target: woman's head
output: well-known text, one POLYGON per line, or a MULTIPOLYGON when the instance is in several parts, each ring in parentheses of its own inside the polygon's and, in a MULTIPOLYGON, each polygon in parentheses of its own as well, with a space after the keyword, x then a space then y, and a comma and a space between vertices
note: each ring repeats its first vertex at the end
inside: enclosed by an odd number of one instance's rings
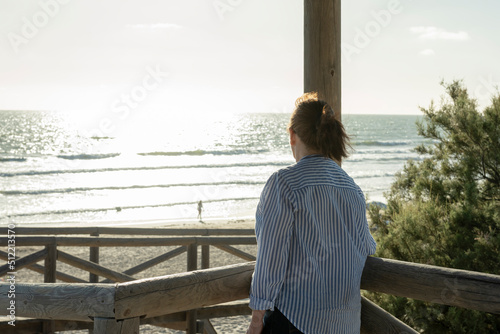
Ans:
POLYGON ((348 148, 350 148, 349 138, 345 131, 343 126, 340 121, 336 118, 333 109, 325 102, 318 99, 317 93, 314 92, 310 93, 306 93, 296 100, 295 108, 291 116, 289 127, 289 131, 293 131, 307 147, 309 150, 317 152, 326 157, 339 161, 343 158, 348 157, 348 148))

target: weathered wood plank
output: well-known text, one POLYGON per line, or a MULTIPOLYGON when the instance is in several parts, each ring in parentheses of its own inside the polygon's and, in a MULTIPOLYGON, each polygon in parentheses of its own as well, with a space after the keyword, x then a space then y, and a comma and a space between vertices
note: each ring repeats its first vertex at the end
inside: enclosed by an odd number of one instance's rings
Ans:
MULTIPOLYGON (((208 319, 228 317, 244 315, 251 315, 251 310, 248 302, 236 301, 238 302, 232 302, 205 307, 197 309, 197 319, 208 319)), ((167 323, 176 322, 186 322, 186 312, 179 312, 150 318, 142 319, 140 324, 149 324, 162 326, 166 326, 167 323)))
POLYGON ((128 275, 133 275, 141 272, 154 266, 169 260, 186 252, 187 250, 186 246, 182 246, 168 252, 158 256, 150 260, 144 262, 136 266, 125 271, 124 273, 128 275))
POLYGON ((243 259, 247 261, 255 261, 256 259, 256 257, 252 255, 242 251, 240 249, 227 245, 218 245, 214 246, 224 251, 243 259))
POLYGON ((209 319, 205 319, 204 321, 203 319, 203 333, 206 334, 217 334, 217 333, 215 329, 209 319))
MULTIPOLYGON (((187 249, 186 246, 182 246, 166 253, 160 255, 150 260, 143 262, 136 266, 126 270, 123 273, 127 275, 133 275, 139 273, 165 261, 169 260, 186 252, 187 249)), ((102 283, 108 283, 112 280, 107 279, 102 281, 102 283)))
POLYGON ((224 302, 247 298, 254 266, 254 262, 235 265, 154 278, 118 284, 115 307, 117 319, 139 316, 150 317, 194 309, 208 305, 218 304, 224 302))
MULTIPOLYGON (((16 239, 16 246, 44 246, 55 242, 59 246, 77 246, 100 247, 136 247, 159 246, 177 246, 193 244, 204 245, 225 245, 229 244, 252 245, 257 243, 255 237, 246 237, 242 236, 230 237, 217 237, 213 236, 201 237, 190 236, 186 237, 145 237, 141 238, 119 237, 97 237, 83 236, 79 237, 65 236, 52 237, 42 236, 18 236, 16 239)), ((0 240, 0 246, 7 246, 7 237, 0 240)))
POLYGON ((57 248, 56 244, 50 244, 46 246, 45 245, 46 252, 47 250, 47 255, 45 258, 44 265, 45 269, 44 274, 44 283, 52 283, 56 282, 56 278, 57 256, 57 248))
MULTIPOLYGON (((79 284, 57 283, 40 283, 36 284, 22 283, 16 283, 15 288, 15 295, 16 317, 26 317, 40 319, 50 319, 84 321, 88 321, 90 317, 102 316, 103 317, 115 317, 113 312, 115 293, 115 285, 111 284, 79 284)), ((6 283, 0 283, 0 315, 7 315, 10 299, 8 296, 10 286, 6 283)))
MULTIPOLYGON (((29 236, 16 236, 16 247, 25 246, 45 246, 49 244, 52 244, 56 239, 56 237, 50 236, 37 236, 33 237, 29 236)), ((0 238, 0 246, 6 246, 7 244, 7 238, 0 238)))
MULTIPOLYGON (((15 270, 19 270, 30 265, 42 260, 46 257, 48 253, 47 249, 42 249, 44 250, 41 250, 21 258, 17 260, 15 260, 15 270)), ((0 267, 0 277, 6 275, 7 273, 12 271, 10 266, 9 263, 6 264, 0 267)))
POLYGON ((189 271, 193 271, 197 269, 198 254, 197 253, 197 246, 196 244, 192 244, 187 247, 187 266, 186 270, 189 271))
MULTIPOLYGON (((16 227, 16 235, 89 235, 93 234, 108 235, 129 235, 133 236, 142 235, 182 236, 220 236, 227 235, 225 236, 250 235, 254 235, 255 233, 253 229, 223 229, 213 228, 201 229, 197 228, 189 229, 157 228, 129 227, 59 227, 55 228, 51 227, 16 227)), ((3 227, 0 230, 0 234, 7 235, 7 228, 3 227)))
POLYGON ((500 314, 500 276, 469 271, 426 265, 373 257, 369 257, 366 262, 362 277, 361 288, 366 290, 385 293, 435 303, 472 309, 491 313, 500 314))
MULTIPOLYGON (((64 282, 73 283, 87 283, 87 281, 59 271, 56 271, 56 278, 64 282)), ((45 267, 37 264, 32 264, 26 267, 26 268, 41 274, 45 274, 45 267)), ((7 260, 7 253, 2 251, 0 251, 0 259, 5 260, 7 260)), ((20 258, 16 257, 16 260, 20 258)))
MULTIPOLYGON (((67 246, 110 247, 134 247, 157 246, 164 246, 187 245, 196 242, 196 237, 145 237, 141 238, 121 237, 102 237, 80 236, 79 237, 67 236, 50 237, 44 236, 18 236, 16 239, 16 246, 43 246, 55 242, 59 246, 67 246)), ((7 243, 6 237, 0 240, 0 246, 7 243)))
MULTIPOLYGON (((5 334, 24 334, 43 333, 42 325, 44 320, 34 319, 16 319, 15 326, 10 325, 4 321, 0 322, 0 333, 5 334)), ((68 331, 72 330, 76 330, 93 329, 93 323, 89 320, 88 322, 78 321, 54 320, 54 330, 58 332, 68 331)))
POLYGON ((223 229, 213 228, 202 229, 198 228, 188 229, 159 228, 134 228, 100 227, 99 230, 101 234, 128 235, 150 235, 173 236, 230 236, 253 235, 255 234, 254 229, 223 229))
POLYGON ((256 245, 256 239, 254 236, 250 237, 214 237, 210 236, 208 237, 195 237, 197 245, 211 245, 215 246, 220 245, 256 245))
POLYGON ((93 334, 139 334, 139 326, 140 322, 139 318, 135 318, 120 320, 111 319, 103 318, 94 318, 94 325, 93 334))
POLYGON ((202 245, 201 248, 201 268, 204 269, 208 269, 210 266, 210 245, 202 245))
MULTIPOLYGON (((197 269, 198 253, 196 244, 192 244, 187 247, 187 271, 194 271, 197 269)), ((186 330, 185 328, 187 334, 196 334, 197 330, 197 319, 196 310, 188 310, 186 317, 186 330)))
MULTIPOLYGON (((90 247, 89 252, 89 261, 94 263, 99 264, 99 252, 100 248, 98 247, 90 247)), ((99 276, 93 273, 89 273, 89 282, 94 283, 99 281, 99 276)), ((90 234, 90 236, 98 237, 99 236, 99 232, 95 232, 90 234)))
POLYGON ((45 334, 54 334, 55 330, 55 324, 54 320, 43 320, 42 325, 42 333, 45 334))
POLYGON ((369 300, 363 297, 361 302, 362 306, 361 315, 361 334, 402 334, 400 333, 409 334, 418 334, 418 332, 404 323, 369 300))
POLYGON ((58 260, 65 263, 75 267, 110 279, 119 282, 123 282, 136 280, 133 277, 110 269, 86 260, 77 257, 62 251, 58 251, 58 260))
POLYGON ((186 312, 186 325, 185 330, 187 334, 196 334, 197 332, 197 319, 196 310, 191 310, 186 312))

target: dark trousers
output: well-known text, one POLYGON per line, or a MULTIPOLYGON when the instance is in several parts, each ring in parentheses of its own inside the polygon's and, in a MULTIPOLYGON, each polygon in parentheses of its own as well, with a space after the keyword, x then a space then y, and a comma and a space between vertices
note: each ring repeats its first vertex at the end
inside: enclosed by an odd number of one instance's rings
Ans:
POLYGON ((264 318, 264 327, 263 334, 303 334, 298 329, 293 326, 290 322, 276 307, 274 311, 266 311, 264 318))

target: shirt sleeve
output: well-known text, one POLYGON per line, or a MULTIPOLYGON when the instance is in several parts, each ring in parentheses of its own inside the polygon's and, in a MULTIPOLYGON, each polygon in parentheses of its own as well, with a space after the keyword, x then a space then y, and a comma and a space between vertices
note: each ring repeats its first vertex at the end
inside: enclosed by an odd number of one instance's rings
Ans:
POLYGON ((280 177, 277 172, 270 177, 263 190, 261 196, 260 201, 257 207, 256 218, 257 258, 250 291, 250 308, 256 310, 263 310, 274 309, 275 302, 281 289, 286 273, 289 255, 290 241, 293 229, 294 213, 294 208, 290 199, 292 195, 290 190, 280 177))
POLYGON ((366 216, 366 204, 362 215, 363 219, 363 240, 365 244, 366 250, 367 255, 371 255, 375 254, 376 250, 376 242, 370 232, 370 230, 368 222, 366 216))
POLYGON ((369 226, 366 215, 367 211, 366 206, 366 200, 362 191, 358 186, 358 193, 362 201, 362 208, 360 212, 362 221, 362 240, 365 246, 366 255, 373 255, 376 251, 376 243, 372 235, 371 235, 369 226))

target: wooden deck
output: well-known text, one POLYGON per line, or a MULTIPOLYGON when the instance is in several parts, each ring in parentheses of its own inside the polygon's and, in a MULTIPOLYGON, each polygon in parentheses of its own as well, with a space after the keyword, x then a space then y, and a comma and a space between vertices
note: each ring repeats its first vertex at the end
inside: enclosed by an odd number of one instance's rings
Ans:
MULTIPOLYGON (((96 334, 107 333, 138 333, 140 324, 146 324, 184 330, 189 333, 215 333, 210 319, 229 316, 250 314, 247 301, 255 257, 237 247, 256 244, 253 230, 227 229, 202 229, 190 230, 149 228, 16 228, 15 247, 43 246, 44 248, 16 260, 15 270, 31 270, 44 273, 44 283, 15 283, 15 305, 16 327, 11 327, 5 320, 0 326, 0 333, 47 333, 70 329, 87 329, 96 334), (99 264, 99 249, 103 247, 167 246, 175 246, 174 249, 120 272, 99 264), (137 279, 133 276, 154 266, 179 256, 185 253, 188 272, 158 277, 137 279), (243 263, 210 269, 210 250, 213 246, 240 258, 243 263), (56 270, 58 261, 89 272, 89 281, 56 270), (59 249, 67 246, 89 247, 91 259, 82 259, 59 249), (201 254, 201 270, 196 267, 201 254)), ((362 289, 396 295, 436 303, 500 314, 500 276, 371 257, 366 262, 361 284, 362 289)), ((415 331, 368 300, 362 299, 362 333, 417 333, 415 331)), ((0 283, 0 314, 8 317, 10 283, 0 283)), ((0 267, 0 276, 6 276, 10 270, 7 264, 0 267)), ((0 245, 7 249, 8 239, 2 238, 0 245)), ((0 257, 7 260, 8 254, 1 251, 0 257)))

